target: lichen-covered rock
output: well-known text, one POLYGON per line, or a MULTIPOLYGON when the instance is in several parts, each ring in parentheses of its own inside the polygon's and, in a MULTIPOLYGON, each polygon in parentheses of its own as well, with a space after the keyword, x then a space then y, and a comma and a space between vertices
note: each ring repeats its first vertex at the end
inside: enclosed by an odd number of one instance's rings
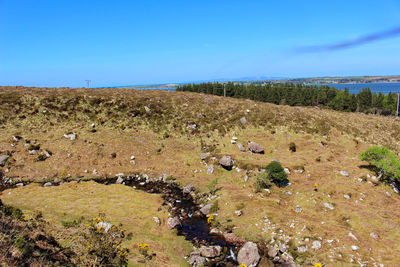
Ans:
POLYGON ((233 160, 230 156, 224 156, 219 160, 219 164, 226 169, 232 169, 233 165, 234 165, 234 161, 233 160))
POLYGON ((264 149, 258 144, 254 142, 249 142, 248 145, 249 150, 254 153, 258 153, 262 154, 264 153, 264 149))
POLYGON ((246 265, 248 267, 256 267, 260 259, 260 257, 257 246, 255 243, 251 242, 246 242, 243 247, 239 250, 238 256, 237 258, 239 265, 242 264, 246 265))
POLYGON ((221 254, 222 248, 219 246, 211 246, 205 247, 207 246, 203 246, 200 248, 200 252, 201 256, 208 258, 213 258, 219 256, 221 254))
POLYGON ((180 217, 175 216, 177 217, 172 217, 168 218, 168 227, 169 229, 178 228, 181 226, 181 222, 179 218, 180 217))
POLYGON ((211 208, 213 204, 210 203, 206 205, 201 208, 200 211, 202 213, 205 215, 208 215, 211 208))

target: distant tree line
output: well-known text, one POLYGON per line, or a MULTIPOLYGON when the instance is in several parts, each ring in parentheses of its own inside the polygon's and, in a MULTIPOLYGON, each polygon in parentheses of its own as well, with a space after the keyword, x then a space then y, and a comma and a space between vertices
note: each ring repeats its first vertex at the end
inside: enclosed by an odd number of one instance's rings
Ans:
POLYGON ((231 82, 225 83, 214 82, 210 83, 186 84, 178 86, 176 90, 211 94, 220 96, 224 96, 224 86, 226 91, 226 97, 243 98, 259 101, 292 106, 322 106, 341 111, 371 113, 385 115, 392 115, 396 113, 397 103, 397 95, 390 92, 386 95, 382 93, 372 93, 369 88, 362 89, 358 94, 350 94, 348 89, 342 90, 327 86, 306 85, 289 83, 279 84, 251 84, 235 83, 231 82))

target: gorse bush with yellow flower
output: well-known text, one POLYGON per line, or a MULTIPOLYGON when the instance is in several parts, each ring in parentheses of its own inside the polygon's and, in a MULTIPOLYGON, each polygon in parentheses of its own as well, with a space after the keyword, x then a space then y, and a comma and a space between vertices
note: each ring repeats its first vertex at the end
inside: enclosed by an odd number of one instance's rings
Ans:
POLYGON ((77 252, 82 260, 84 265, 91 266, 123 266, 127 265, 128 260, 127 258, 129 250, 122 247, 121 244, 125 236, 123 229, 114 225, 107 223, 103 215, 99 215, 88 222, 78 233, 73 236, 73 241, 72 248, 75 245, 81 249, 77 252))

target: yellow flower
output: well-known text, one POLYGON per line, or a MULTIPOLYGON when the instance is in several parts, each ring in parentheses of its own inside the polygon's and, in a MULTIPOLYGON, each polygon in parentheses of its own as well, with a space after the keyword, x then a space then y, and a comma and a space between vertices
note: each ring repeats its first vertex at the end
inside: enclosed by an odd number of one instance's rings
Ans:
POLYGON ((209 224, 213 222, 212 221, 214 220, 214 217, 212 213, 208 218, 207 221, 209 224))
POLYGON ((320 263, 314 263, 314 267, 322 267, 322 264, 320 263))
POLYGON ((318 187, 318 184, 316 183, 315 182, 314 187, 318 187))
POLYGON ((96 119, 99 121, 103 120, 102 119, 102 117, 100 116, 96 119))
POLYGON ((242 264, 238 267, 248 267, 246 266, 248 265, 242 264))

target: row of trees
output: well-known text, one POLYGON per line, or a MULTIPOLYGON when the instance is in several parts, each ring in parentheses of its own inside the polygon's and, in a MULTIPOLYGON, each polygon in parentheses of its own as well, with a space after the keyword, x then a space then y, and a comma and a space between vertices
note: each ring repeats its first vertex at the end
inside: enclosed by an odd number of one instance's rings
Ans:
POLYGON ((327 86, 306 85, 289 83, 281 84, 268 84, 262 85, 252 84, 248 85, 240 83, 232 83, 234 82, 222 83, 216 82, 212 83, 186 84, 178 86, 176 91, 186 91, 203 93, 223 96, 225 89, 226 96, 230 97, 251 99, 253 100, 295 106, 323 106, 342 111, 372 113, 386 115, 391 115, 396 113, 397 101, 397 96, 392 93, 385 95, 381 93, 372 93, 369 88, 363 89, 357 94, 349 93, 348 89, 342 90, 327 86))

